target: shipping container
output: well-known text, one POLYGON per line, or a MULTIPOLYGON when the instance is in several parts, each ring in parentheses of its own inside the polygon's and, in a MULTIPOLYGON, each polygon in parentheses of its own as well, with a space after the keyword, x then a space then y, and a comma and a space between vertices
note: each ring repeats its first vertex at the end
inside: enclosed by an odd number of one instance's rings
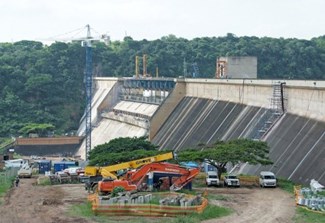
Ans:
POLYGON ((70 167, 74 167, 78 166, 76 164, 76 162, 67 161, 64 161, 60 162, 54 163, 54 171, 55 173, 59 171, 61 171, 70 167))
POLYGON ((40 160, 38 161, 37 161, 40 175, 41 174, 45 174, 45 172, 51 171, 51 160, 40 160))

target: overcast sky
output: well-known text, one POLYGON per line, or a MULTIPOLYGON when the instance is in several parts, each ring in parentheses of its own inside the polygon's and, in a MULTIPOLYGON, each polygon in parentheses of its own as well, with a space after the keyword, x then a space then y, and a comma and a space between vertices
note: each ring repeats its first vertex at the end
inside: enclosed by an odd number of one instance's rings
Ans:
POLYGON ((71 38, 75 36, 74 32, 64 35, 59 35, 84 27, 87 23, 94 29, 93 36, 101 34, 108 34, 112 40, 121 40, 127 35, 136 40, 146 39, 150 40, 157 39, 170 34, 189 39, 200 37, 224 36, 228 33, 232 33, 238 36, 276 37, 307 39, 325 35, 325 0, 0 0, 0 42, 12 42, 22 40, 40 40, 54 37, 63 38, 71 38))

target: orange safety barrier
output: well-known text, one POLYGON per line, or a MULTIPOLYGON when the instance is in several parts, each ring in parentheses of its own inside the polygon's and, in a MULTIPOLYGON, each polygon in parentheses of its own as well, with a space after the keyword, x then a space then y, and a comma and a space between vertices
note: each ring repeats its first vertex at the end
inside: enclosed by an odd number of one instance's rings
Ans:
POLYGON ((88 196, 88 200, 92 203, 92 208, 93 212, 97 214, 101 214, 111 216, 127 216, 160 217, 173 217, 181 215, 186 215, 194 213, 202 213, 208 204, 208 200, 202 197, 202 205, 182 207, 178 206, 169 206, 154 204, 119 204, 101 205, 98 196, 95 194, 88 196))
POLYGON ((300 193, 301 187, 301 185, 297 185, 299 186, 294 186, 294 190, 295 198, 296 205, 298 205, 299 198, 303 197, 302 196, 300 193))

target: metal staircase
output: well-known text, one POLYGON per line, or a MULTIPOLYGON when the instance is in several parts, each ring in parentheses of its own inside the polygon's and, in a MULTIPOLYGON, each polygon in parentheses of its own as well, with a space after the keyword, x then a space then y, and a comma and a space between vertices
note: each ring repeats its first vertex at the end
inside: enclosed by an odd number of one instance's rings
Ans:
POLYGON ((272 88, 273 86, 273 91, 272 96, 270 100, 270 109, 265 113, 264 122, 263 126, 260 128, 254 138, 254 140, 260 140, 264 138, 265 136, 275 124, 282 116, 286 111, 286 104, 287 100, 284 94, 284 87, 286 83, 284 82, 275 82, 277 83, 273 83, 272 88))

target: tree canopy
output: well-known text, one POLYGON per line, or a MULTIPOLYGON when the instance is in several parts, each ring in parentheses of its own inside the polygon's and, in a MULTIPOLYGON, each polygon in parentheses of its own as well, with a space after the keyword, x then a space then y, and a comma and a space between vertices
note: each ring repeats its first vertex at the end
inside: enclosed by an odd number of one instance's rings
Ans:
POLYGON ((233 165, 243 162, 247 162, 251 164, 258 164, 267 165, 272 163, 268 156, 269 148, 266 142, 260 141, 256 141, 248 139, 237 139, 226 142, 219 141, 211 145, 202 145, 198 148, 186 150, 182 151, 178 153, 178 161, 196 161, 201 163, 206 162, 216 167, 218 170, 219 177, 225 170, 227 164, 230 163, 233 165))
POLYGON ((42 137, 46 136, 49 131, 54 130, 55 127, 51 124, 45 124, 29 123, 19 130, 19 132, 26 136, 27 135, 31 133, 33 133, 37 134, 42 137))
MULTIPOLYGON (((230 163, 234 165, 241 162, 247 162, 251 164, 258 164, 267 165, 273 163, 268 157, 269 148, 266 142, 250 140, 251 139, 236 139, 226 142, 219 141, 211 145, 201 145, 197 148, 180 151, 177 155, 177 162, 187 161, 206 162, 216 167, 218 170, 219 177, 225 170, 226 165, 230 163)), ((114 139, 107 143, 95 147, 89 154, 89 165, 105 166, 147 157, 154 156, 159 154, 166 153, 166 151, 158 151, 157 146, 148 141, 143 137, 138 138, 136 137, 131 138, 127 137, 125 138, 120 138, 114 139)))
POLYGON ((128 137, 124 138, 120 137, 122 138, 117 138, 112 140, 107 143, 96 146, 93 150, 90 151, 89 156, 89 165, 94 165, 105 166, 133 160, 152 156, 163 153, 158 151, 156 146, 150 142, 144 137, 134 137, 132 138, 128 137))

